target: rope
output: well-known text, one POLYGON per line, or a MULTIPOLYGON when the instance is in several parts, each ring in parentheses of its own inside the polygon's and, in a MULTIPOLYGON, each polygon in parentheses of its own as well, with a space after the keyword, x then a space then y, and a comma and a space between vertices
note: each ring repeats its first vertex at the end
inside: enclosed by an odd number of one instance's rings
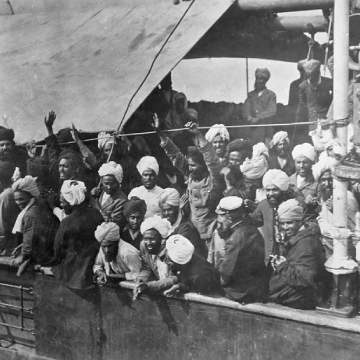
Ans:
MULTIPOLYGON (((230 125, 225 127, 229 129, 232 128, 244 128, 263 127, 267 127, 288 126, 292 126, 317 124, 317 121, 310 122, 302 122, 292 123, 270 124, 248 125, 230 125)), ((96 141, 100 139, 106 139, 114 137, 140 136, 145 135, 152 134, 156 134, 156 131, 149 131, 145 132, 142 132, 122 134, 115 132, 108 136, 104 136, 99 138, 98 137, 84 140, 81 141, 85 142, 96 141)), ((164 132, 167 133, 169 132, 184 131, 188 130, 188 128, 180 128, 176 129, 165 130, 164 132)), ((202 126, 197 129, 208 130, 214 126, 202 126)), ((69 142, 62 143, 58 145, 64 145, 77 143, 74 140, 69 142)), ((44 145, 36 145, 36 147, 41 147, 44 145)))

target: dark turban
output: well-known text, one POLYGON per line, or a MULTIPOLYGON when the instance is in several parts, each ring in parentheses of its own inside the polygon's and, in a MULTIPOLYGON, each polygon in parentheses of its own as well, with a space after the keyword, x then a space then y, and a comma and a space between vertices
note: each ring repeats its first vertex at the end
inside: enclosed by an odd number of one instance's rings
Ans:
POLYGON ((147 210, 147 206, 144 200, 134 196, 129 201, 125 203, 123 212, 125 217, 127 218, 138 211, 142 213, 144 216, 147 210))
POLYGON ((38 156, 40 157, 29 158, 27 161, 27 171, 28 175, 30 175, 34 177, 46 178, 49 174, 49 164, 46 158, 42 157, 38 156))
POLYGON ((8 182, 11 181, 12 176, 15 170, 15 165, 7 161, 0 161, 0 181, 8 182))
POLYGON ((11 129, 9 129, 2 127, 0 129, 0 141, 13 141, 15 135, 13 130, 11 129))
POLYGON ((236 139, 228 144, 227 147, 227 154, 229 154, 232 152, 237 151, 246 155, 247 154, 249 154, 251 158, 252 150, 252 144, 250 140, 246 139, 236 139))
POLYGON ((197 147, 193 146, 190 146, 188 147, 187 158, 191 159, 190 158, 195 162, 200 165, 206 165, 204 160, 203 155, 199 149, 197 147))
POLYGON ((74 141, 72 136, 71 133, 70 128, 64 128, 60 130, 59 131, 57 134, 57 139, 59 144, 67 143, 68 142, 72 142, 74 141))

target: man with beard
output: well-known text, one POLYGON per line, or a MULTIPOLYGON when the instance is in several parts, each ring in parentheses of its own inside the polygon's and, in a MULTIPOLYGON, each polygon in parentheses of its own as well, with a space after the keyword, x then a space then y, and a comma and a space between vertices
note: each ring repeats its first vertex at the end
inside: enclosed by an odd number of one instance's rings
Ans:
POLYGON ((266 268, 264 262, 264 241, 260 233, 251 222, 244 210, 242 198, 236 197, 226 197, 221 200, 216 210, 218 227, 217 230, 219 234, 225 241, 225 246, 224 253, 220 269, 221 284, 226 293, 226 297, 232 300, 242 303, 246 303, 263 301, 266 297, 268 287, 266 273, 266 268))
POLYGON ((14 138, 15 135, 13 130, 5 128, 0 125, 0 160, 10 162, 18 168, 22 178, 27 174, 27 160, 29 157, 27 152, 25 148, 15 145, 14 138))
POLYGON ((199 231, 201 238, 208 246, 210 242, 213 231, 216 225, 216 215, 214 211, 218 202, 222 196, 222 191, 224 188, 224 183, 220 174, 221 166, 220 160, 211 144, 207 142, 205 138, 200 131, 197 123, 188 123, 185 125, 194 143, 198 147, 192 146, 188 148, 187 158, 182 154, 177 146, 160 130, 158 122, 155 118, 154 127, 160 137, 162 146, 175 167, 188 177, 188 186, 186 195, 188 196, 190 211, 190 220, 194 226, 196 226, 199 231))
POLYGON ((159 204, 162 210, 162 217, 167 219, 171 225, 170 230, 168 235, 172 235, 179 234, 183 236, 188 239, 194 245, 195 251, 200 257, 206 258, 207 253, 207 249, 205 243, 201 240, 200 235, 198 231, 194 225, 188 220, 184 219, 180 206, 180 195, 176 189, 170 188, 166 188, 160 195, 159 200, 159 204))
POLYGON ((205 139, 210 143, 212 144, 221 162, 222 166, 225 166, 226 156, 225 158, 226 153, 226 149, 230 139, 230 136, 228 131, 224 124, 214 124, 208 131, 205 135, 205 139))
POLYGON ((285 172, 289 176, 295 173, 295 165, 290 152, 290 141, 287 132, 283 131, 278 131, 273 137, 269 145, 270 151, 269 165, 269 169, 279 169, 285 172))
MULTIPOLYGON (((248 125, 268 124, 272 118, 276 113, 277 108, 276 103, 276 95, 273 91, 266 89, 266 84, 270 77, 270 73, 268 69, 264 68, 258 68, 255 72, 255 79, 254 90, 248 93, 248 96, 241 110, 242 116, 248 125)), ((258 127, 248 129, 249 137, 254 144, 258 142, 264 142, 268 144, 272 136, 272 128, 258 127)))
MULTIPOLYGON (((329 157, 325 157, 312 167, 315 180, 319 182, 317 194, 317 197, 308 203, 307 204, 307 213, 314 214, 313 218, 316 217, 322 234, 321 240, 325 250, 325 255, 327 259, 333 254, 333 242, 335 227, 334 227, 333 204, 332 193, 333 195, 333 182, 332 171, 337 162, 335 159, 329 157)), ((347 191, 347 208, 348 226, 351 231, 355 231, 356 220, 355 219, 356 213, 359 209, 358 204, 353 194, 349 191, 347 191)), ((349 245, 349 251, 354 258, 355 249, 350 240, 349 245)))
POLYGON ((316 196, 316 193, 318 184, 315 180, 312 171, 312 166, 315 162, 316 158, 316 153, 315 149, 310 143, 305 143, 300 145, 295 146, 292 152, 292 156, 295 162, 295 166, 296 172, 290 178, 290 183, 292 184, 301 192, 305 199, 307 198, 308 200, 312 197, 316 196))
POLYGON ((289 178, 283 171, 276 169, 271 169, 266 172, 263 178, 263 186, 266 191, 266 198, 260 202, 255 210, 251 215, 254 225, 263 228, 259 229, 262 234, 265 241, 265 265, 268 271, 268 275, 270 275, 272 271, 271 265, 270 263, 271 255, 275 253, 277 247, 281 240, 277 213, 277 209, 280 204, 290 198, 296 196, 290 191, 289 187, 290 183, 289 178))
POLYGON ((130 244, 120 239, 120 230, 117 224, 110 222, 104 222, 96 228, 95 237, 100 242, 100 248, 93 267, 94 277, 95 282, 101 285, 106 284, 109 278, 115 278, 118 280, 133 280, 137 277, 141 270, 141 263, 140 254, 138 250, 130 244))
POLYGON ((140 245, 140 253, 142 261, 142 268, 140 273, 136 280, 136 285, 134 289, 134 300, 141 292, 154 292, 167 289, 176 283, 176 277, 170 275, 170 271, 165 261, 166 253, 165 243, 170 229, 170 224, 168 220, 160 218, 159 216, 155 215, 155 216, 145 219, 141 226, 140 230, 143 236, 143 240, 140 245))
POLYGON ((274 262, 274 271, 270 279, 269 292, 269 301, 294 308, 299 309, 315 309, 317 302, 317 298, 321 297, 326 278, 326 274, 324 266, 325 259, 319 236, 318 226, 311 226, 305 227, 302 222, 303 218, 303 208, 296 200, 290 199, 279 205, 278 212, 280 226, 284 236, 283 249, 282 253, 277 253, 274 262))
POLYGON ((150 156, 143 156, 137 165, 137 169, 141 176, 143 185, 135 188, 129 193, 128 198, 134 197, 134 196, 144 200, 147 206, 147 210, 144 218, 150 217, 156 215, 161 215, 161 209, 159 206, 159 195, 164 189, 156 185, 158 177, 159 171, 159 165, 157 161, 154 157, 150 156))

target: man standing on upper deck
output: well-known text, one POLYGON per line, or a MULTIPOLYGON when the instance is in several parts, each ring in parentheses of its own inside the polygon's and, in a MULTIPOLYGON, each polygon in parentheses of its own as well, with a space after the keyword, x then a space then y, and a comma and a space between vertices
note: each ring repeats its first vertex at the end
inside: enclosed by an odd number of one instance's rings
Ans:
MULTIPOLYGON (((332 101, 332 82, 329 83, 328 79, 321 77, 320 68, 321 65, 319 61, 312 59, 302 64, 307 78, 299 85, 299 103, 296 118, 296 122, 310 122, 317 121, 320 119, 325 119, 330 105, 332 101)), ((308 132, 316 129, 316 124, 310 124, 308 128, 307 126, 298 128, 297 137, 297 143, 306 142, 310 142, 310 137, 308 136, 308 132)))
MULTIPOLYGON (((250 125, 268 124, 276 113, 276 94, 272 91, 266 88, 266 84, 270 77, 270 71, 266 68, 258 68, 255 72, 255 78, 254 90, 248 93, 248 96, 241 110, 242 118, 250 125)), ((269 143, 272 136, 272 128, 256 127, 254 128, 250 128, 248 132, 249 136, 253 143, 262 142, 269 143)))

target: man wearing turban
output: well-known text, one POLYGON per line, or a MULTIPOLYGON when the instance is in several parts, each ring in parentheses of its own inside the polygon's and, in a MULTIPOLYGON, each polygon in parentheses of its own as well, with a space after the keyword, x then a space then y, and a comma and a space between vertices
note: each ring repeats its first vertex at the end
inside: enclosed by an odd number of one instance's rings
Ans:
POLYGON ((303 208, 296 200, 290 199, 279 205, 278 212, 280 227, 283 234, 284 244, 281 253, 274 254, 274 271, 271 276, 269 290, 269 301, 294 308, 308 310, 315 309, 318 300, 317 296, 321 296, 321 291, 325 281, 326 273, 324 266, 325 258, 320 239, 318 226, 314 224, 305 227, 302 222, 303 218, 303 208))
POLYGON ((219 204, 216 211, 217 215, 218 230, 219 234, 225 241, 223 258, 219 269, 221 278, 221 284, 226 293, 226 297, 237 302, 246 303, 262 301, 266 298, 268 285, 266 276, 266 268, 264 262, 264 241, 260 233, 252 223, 251 219, 247 215, 244 208, 244 203, 241 198, 234 196, 230 196, 220 200, 219 204))
POLYGON ((143 240, 140 245, 140 253, 143 263, 141 272, 136 280, 136 285, 134 289, 134 298, 136 298, 140 293, 149 291, 154 292, 166 289, 176 283, 176 277, 171 275, 168 267, 165 261, 166 253, 165 243, 170 229, 170 224, 168 220, 164 219, 157 215, 145 219, 140 228, 143 238, 143 240))
POLYGON ((140 230, 141 223, 144 221, 144 218, 147 208, 145 201, 137 197, 133 197, 124 204, 124 208, 123 213, 126 220, 126 226, 122 228, 121 233, 121 239, 122 239, 132 245, 140 251, 140 245, 143 238, 140 230))
POLYGON ((316 191, 318 184, 313 175, 312 170, 312 166, 316 160, 316 153, 315 149, 310 143, 305 143, 300 145, 295 146, 292 152, 292 156, 294 160, 296 172, 290 178, 290 183, 294 185, 302 194, 304 198, 308 198, 316 196, 316 191))
POLYGON ((290 152, 290 142, 287 131, 278 131, 273 137, 269 145, 270 149, 270 155, 268 165, 269 163, 269 169, 279 169, 285 172, 289 177, 295 173, 295 165, 290 152))
POLYGON ((161 215, 161 210, 159 206, 159 195, 164 189, 156 185, 158 179, 159 169, 159 165, 157 161, 153 156, 149 156, 142 157, 137 165, 138 172, 140 173, 143 185, 132 189, 128 196, 130 198, 134 196, 144 200, 147 206, 147 211, 144 218, 150 217, 156 215, 161 215))
POLYGON ((17 245, 16 236, 12 232, 13 227, 15 223, 17 217, 20 211, 19 207, 15 204, 14 197, 12 187, 12 176, 15 170, 15 165, 10 162, 2 161, 0 159, 0 185, 1 189, 0 198, 0 255, 6 256, 10 256, 13 250, 17 245))
POLYGON ((299 197, 299 194, 294 192, 290 187, 290 181, 288 176, 283 171, 276 169, 271 169, 266 172, 263 178, 263 186, 266 192, 266 199, 260 201, 251 216, 254 222, 257 227, 262 227, 260 230, 265 241, 265 264, 267 268, 269 276, 272 270, 270 262, 271 255, 276 251, 277 245, 281 240, 281 237, 278 220, 277 209, 281 203, 291 198, 299 197))
POLYGON ((104 222, 97 227, 95 233, 95 238, 100 242, 100 248, 93 267, 94 279, 98 284, 105 284, 108 280, 108 278, 115 278, 118 280, 135 280, 141 271, 141 260, 139 251, 133 246, 120 238, 120 228, 113 222, 104 222))
POLYGON ((26 149, 21 146, 15 145, 14 139, 15 135, 13 129, 9 129, 2 126, 0 126, 0 160, 9 162, 19 169, 21 176, 24 177, 27 173, 27 167, 26 162, 29 157, 26 149))
MULTIPOLYGON (((248 96, 241 110, 242 119, 249 125, 268 124, 275 115, 276 113, 276 96, 274 92, 266 88, 266 84, 270 77, 270 73, 268 69, 264 68, 255 70, 255 89, 247 94, 248 96)), ((269 142, 272 135, 272 128, 256 127, 254 128, 250 128, 248 132, 250 140, 254 143, 263 142, 267 138, 267 143, 269 142)))
POLYGON ((225 164, 225 159, 227 144, 229 143, 230 137, 229 133, 225 125, 221 124, 214 124, 208 131, 205 135, 205 139, 210 143, 212 144, 215 149, 216 152, 222 163, 225 164))
POLYGON ((91 190, 91 205, 96 208, 99 209, 102 214, 105 221, 111 221, 121 226, 125 221, 123 214, 123 208, 124 204, 127 200, 126 194, 122 191, 121 186, 123 175, 123 170, 121 166, 113 161, 109 161, 101 166, 98 172, 101 180, 101 184, 100 187, 96 187, 91 190))
MULTIPOLYGON (((334 225, 333 204, 333 171, 337 161, 330 157, 325 157, 312 166, 314 176, 318 184, 317 195, 313 202, 307 202, 308 209, 307 214, 314 214, 314 216, 317 220, 320 227, 322 244, 325 250, 325 255, 327 259, 333 254, 333 241, 335 229, 334 225)), ((352 192, 347 191, 347 218, 348 228, 351 231, 355 231, 356 217, 356 212, 359 211, 359 206, 357 201, 352 192)), ((350 253, 355 253, 355 248, 350 240, 348 244, 350 253)))
POLYGON ((199 232, 196 228, 190 221, 183 218, 182 212, 180 206, 180 195, 176 189, 171 188, 167 188, 160 194, 159 203, 162 210, 162 217, 167 219, 171 226, 169 231, 169 235, 172 234, 172 235, 179 234, 183 236, 191 241, 195 248, 195 252, 201 257, 206 258, 207 253, 207 249, 205 243, 201 239, 199 232))
POLYGON ((288 107, 289 107, 293 108, 291 109, 296 111, 298 107, 299 99, 298 92, 299 94, 299 85, 303 82, 305 78, 305 74, 303 66, 307 61, 307 59, 304 59, 297 62, 297 69, 299 72, 299 78, 293 81, 290 85, 289 92, 288 107))
POLYGON ((43 264, 50 260, 53 254, 53 247, 54 239, 58 226, 58 222, 56 217, 52 213, 48 206, 39 198, 40 192, 37 186, 35 178, 28 175, 23 178, 19 178, 12 186, 13 193, 15 202, 21 211, 17 217, 16 221, 12 230, 13 234, 16 234, 21 239, 22 245, 20 253, 11 264, 16 267, 20 267, 18 274, 20 275, 31 261, 36 264, 43 264))
POLYGON ((94 235, 96 229, 104 220, 99 210, 88 206, 88 202, 85 199, 86 188, 84 184, 78 181, 65 180, 62 187, 60 199, 63 205, 67 210, 68 216, 62 220, 56 235, 54 245, 54 257, 48 265, 52 267, 53 275, 66 286, 73 289, 88 289, 93 287, 93 275, 92 268, 100 246, 94 235))
POLYGON ((190 241, 181 235, 177 234, 169 237, 166 243, 167 261, 171 274, 177 278, 176 284, 175 284, 164 292, 164 296, 172 297, 181 293, 192 292, 206 294, 218 293, 220 290, 220 279, 219 272, 209 263, 204 259, 198 256, 195 252, 194 247, 190 241))
POLYGON ((220 160, 211 144, 207 142, 205 138, 199 130, 196 123, 187 123, 188 133, 196 146, 189 147, 187 157, 184 156, 176 145, 160 130, 159 125, 155 123, 155 128, 161 140, 161 145, 164 149, 167 155, 175 167, 188 177, 188 186, 186 194, 189 202, 190 212, 190 220, 194 226, 198 229, 202 240, 208 245, 216 225, 216 217, 214 211, 218 202, 222 196, 222 192, 224 188, 224 183, 220 172, 222 167, 220 160))
MULTIPOLYGON (((320 70, 321 65, 319 61, 312 59, 307 61, 302 65, 307 78, 299 85, 299 103, 296 116, 296 122, 316 122, 320 119, 325 119, 330 105, 332 101, 332 81, 325 78, 321 77, 320 70)), ((296 138, 301 142, 308 142, 311 140, 308 134, 308 132, 316 129, 317 124, 311 124, 307 127, 305 126, 297 127, 297 134, 296 138)))

